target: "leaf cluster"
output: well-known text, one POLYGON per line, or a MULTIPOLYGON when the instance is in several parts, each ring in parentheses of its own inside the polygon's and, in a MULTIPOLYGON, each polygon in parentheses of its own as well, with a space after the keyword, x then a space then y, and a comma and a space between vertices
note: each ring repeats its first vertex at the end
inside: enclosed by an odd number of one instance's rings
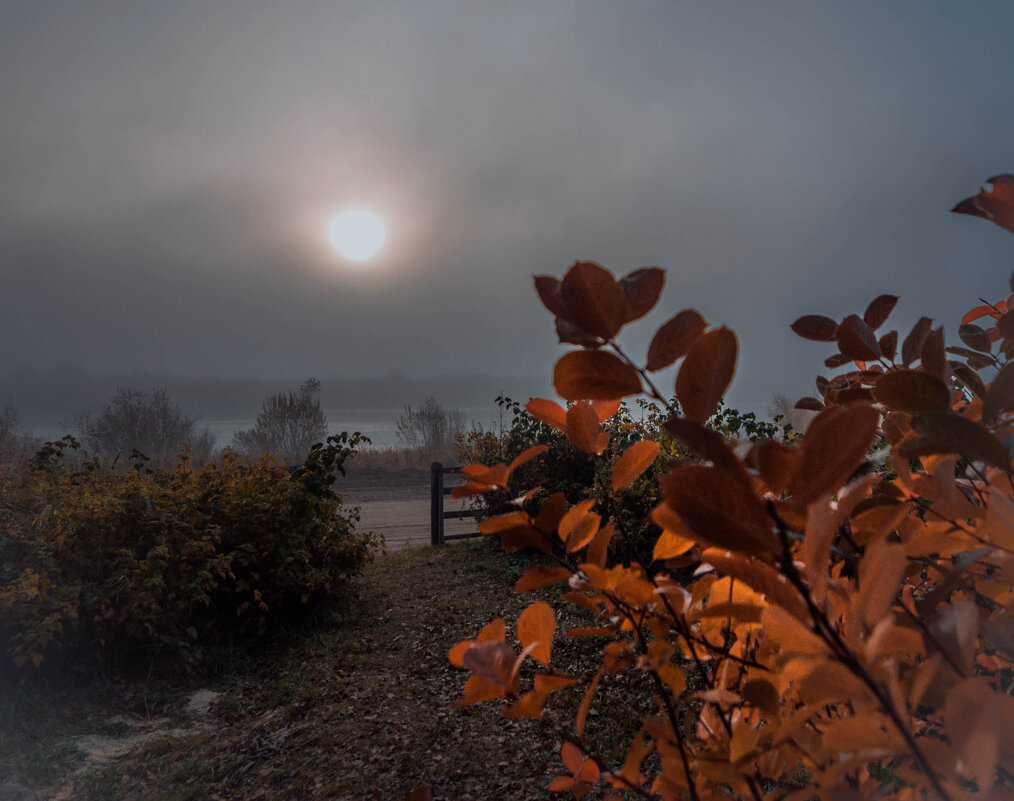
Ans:
MULTIPOLYGON (((1007 734, 1014 726, 1014 481, 1010 444, 1014 439, 1014 326, 1009 323, 1014 296, 972 311, 959 332, 965 348, 946 347, 943 330, 924 317, 899 345, 897 331, 877 336, 898 299, 885 295, 841 321, 812 314, 792 324, 798 335, 837 346, 827 365, 845 372, 816 380, 819 394, 800 403, 819 412, 802 437, 763 437, 735 446, 706 422, 715 415, 735 373, 739 345, 731 329, 709 326, 697 312, 682 310, 658 329, 642 362, 628 356, 616 336, 655 305, 664 283, 663 271, 646 267, 619 280, 599 265, 579 261, 560 279, 542 275, 534 280, 541 300, 554 316, 560 341, 578 345, 555 364, 554 387, 569 406, 538 398, 526 410, 593 462, 612 459, 605 495, 553 492, 531 507, 540 490, 532 486, 512 511, 484 520, 479 528, 510 550, 529 546, 553 557, 556 566, 536 566, 517 583, 519 593, 567 581, 566 601, 587 612, 589 625, 559 633, 553 609, 538 601, 518 621, 520 652, 506 642, 502 619, 450 651, 450 662, 470 672, 460 704, 501 699, 505 716, 540 718, 552 693, 577 683, 585 690, 572 735, 560 748, 564 772, 549 788, 582 797, 600 786, 608 796, 674 799, 1007 798, 1014 789, 1014 745, 1007 734), (594 753, 584 731, 611 723, 590 716, 599 688, 631 672, 648 678, 650 711, 622 753, 594 753), (610 567, 609 546, 629 525, 612 502, 652 468, 659 495, 648 516, 658 532, 647 554, 610 567), (662 436, 622 444, 605 424, 624 398, 644 393, 669 410, 662 431, 695 458, 660 458, 662 436), (601 663, 591 676, 576 676, 552 663, 552 643, 559 637, 587 637, 601 646, 601 663), (676 405, 659 389, 662 371, 672 368, 676 405), (528 656, 542 664, 533 676, 520 669, 528 656), (698 565, 689 580, 678 580, 687 565, 698 565), (969 327, 987 317, 991 327, 969 327)), ((495 464, 470 464, 458 496, 511 489, 511 479, 544 458, 552 445, 540 443, 495 464)))

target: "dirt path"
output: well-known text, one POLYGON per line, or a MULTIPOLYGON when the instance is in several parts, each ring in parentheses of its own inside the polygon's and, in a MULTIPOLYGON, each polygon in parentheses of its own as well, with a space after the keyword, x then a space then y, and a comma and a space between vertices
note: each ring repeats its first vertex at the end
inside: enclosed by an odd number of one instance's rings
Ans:
MULTIPOLYGON (((314 632, 227 667, 218 680, 165 690, 166 701, 151 713, 163 729, 145 728, 145 741, 81 770, 81 756, 66 759, 66 770, 58 780, 43 784, 23 774, 37 756, 31 748, 64 754, 88 734, 104 733, 111 753, 116 750, 115 716, 138 715, 105 698, 91 701, 98 708, 58 706, 40 714, 0 717, 0 724, 31 728, 17 760, 24 782, 39 789, 41 798, 186 800, 191 799, 400 799, 419 783, 431 784, 436 799, 547 799, 548 779, 560 769, 553 745, 563 731, 550 712, 545 723, 503 720, 495 703, 452 710, 467 677, 446 662, 446 651, 459 640, 471 637, 491 618, 503 614, 510 627, 532 596, 516 596, 510 588, 531 564, 526 558, 498 552, 488 541, 478 539, 438 549, 412 549, 379 557, 358 582, 359 600, 338 627, 314 632), (192 706, 197 688, 220 693, 198 710, 192 706)), ((573 708, 580 701, 580 687, 560 693, 573 708)))

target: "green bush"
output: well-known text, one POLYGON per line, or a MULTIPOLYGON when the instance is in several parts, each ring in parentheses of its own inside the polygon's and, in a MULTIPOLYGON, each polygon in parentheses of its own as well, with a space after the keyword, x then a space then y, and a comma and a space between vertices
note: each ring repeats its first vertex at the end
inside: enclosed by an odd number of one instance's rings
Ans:
POLYGON ((0 664, 22 666, 73 658, 106 662, 124 657, 163 658, 175 663, 196 664, 208 644, 254 635, 289 625, 338 600, 350 578, 369 561, 376 537, 356 530, 358 509, 344 506, 341 497, 332 491, 333 475, 354 452, 360 436, 341 434, 313 447, 305 463, 291 473, 268 457, 251 464, 227 450, 221 463, 193 470, 185 453, 174 469, 148 470, 140 462, 127 475, 90 464, 81 473, 64 468, 60 456, 71 440, 47 445, 32 464, 0 472, 0 664))

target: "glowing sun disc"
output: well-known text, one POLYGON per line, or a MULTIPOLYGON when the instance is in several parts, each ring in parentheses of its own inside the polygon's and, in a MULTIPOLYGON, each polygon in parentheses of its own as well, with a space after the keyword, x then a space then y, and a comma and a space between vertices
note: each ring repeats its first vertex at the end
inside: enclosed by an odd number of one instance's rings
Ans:
POLYGON ((335 248, 344 258, 355 261, 364 261, 375 255, 381 249, 386 237, 386 231, 381 219, 371 212, 363 210, 355 210, 342 213, 333 220, 329 228, 329 234, 331 242, 335 248))

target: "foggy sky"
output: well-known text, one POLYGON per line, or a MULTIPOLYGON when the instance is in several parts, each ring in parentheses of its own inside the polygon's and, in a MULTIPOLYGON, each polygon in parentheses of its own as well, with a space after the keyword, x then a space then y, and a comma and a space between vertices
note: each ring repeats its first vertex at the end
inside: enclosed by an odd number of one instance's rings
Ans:
MULTIPOLYGON (((830 349, 795 338, 787 324, 805 312, 845 317, 884 291, 903 296, 892 320, 905 332, 922 313, 945 322, 952 341, 959 316, 982 298, 1003 297, 1014 262, 1014 237, 981 221, 947 213, 993 174, 1014 170, 1014 8, 1007 3, 947 3, 401 2, 8 2, 0 2, 0 371, 73 362, 91 371, 132 370, 230 377, 479 373, 547 378, 561 349, 531 287, 532 274, 562 274, 575 259, 595 260, 621 274, 641 265, 668 267, 668 285, 653 324, 688 306, 738 332, 742 356, 730 400, 762 411, 774 393, 807 394, 830 349), (384 218, 391 236, 376 260, 355 268, 342 261, 325 239, 328 218, 346 207, 370 207, 384 218)), ((643 323, 627 340, 641 353, 654 327, 643 323)))

